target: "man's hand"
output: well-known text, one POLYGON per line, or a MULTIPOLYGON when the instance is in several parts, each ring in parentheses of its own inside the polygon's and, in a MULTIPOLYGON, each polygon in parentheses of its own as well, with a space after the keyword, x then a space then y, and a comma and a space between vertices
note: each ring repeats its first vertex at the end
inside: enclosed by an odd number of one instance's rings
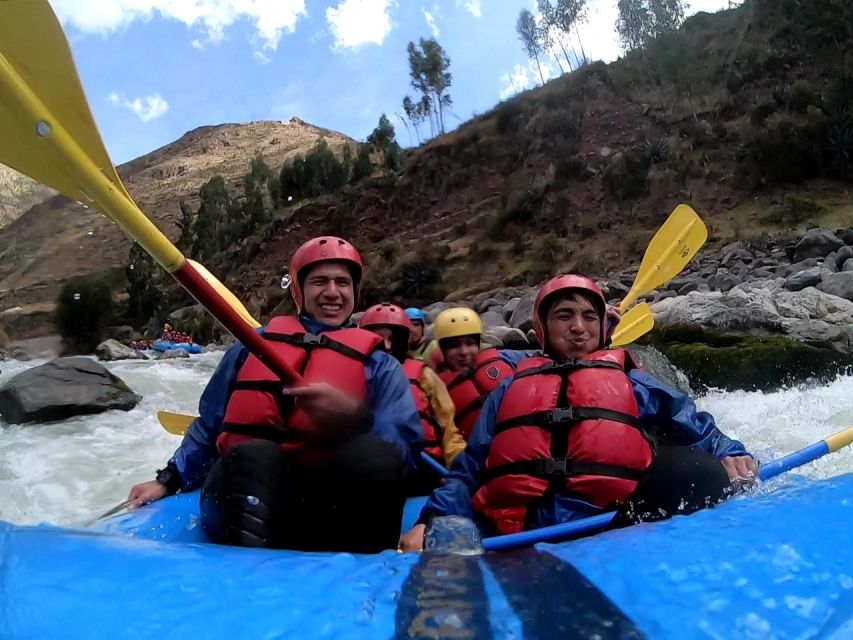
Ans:
POLYGON ((426 525, 422 524, 418 524, 400 537, 398 544, 398 550, 402 552, 419 552, 423 551, 424 537, 426 525))
POLYGON ((360 416, 361 405, 355 400, 334 387, 326 383, 315 383, 297 387, 283 389, 284 396, 294 397, 297 406, 310 416, 321 427, 337 428, 345 425, 355 427, 354 423, 360 416))
POLYGON ((727 473, 731 484, 735 491, 741 490, 744 486, 753 484, 756 480, 758 476, 758 465, 752 457, 747 455, 729 456, 722 459, 721 462, 727 473))
POLYGON ((127 499, 131 501, 127 506, 128 510, 132 510, 149 503, 163 498, 167 493, 167 488, 155 480, 142 483, 133 486, 127 499))

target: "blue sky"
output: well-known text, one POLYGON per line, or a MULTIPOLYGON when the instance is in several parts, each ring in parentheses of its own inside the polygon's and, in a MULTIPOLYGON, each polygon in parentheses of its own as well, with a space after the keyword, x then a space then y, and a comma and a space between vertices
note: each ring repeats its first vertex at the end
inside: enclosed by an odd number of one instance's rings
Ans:
MULTIPOLYGON (((453 109, 445 124, 452 127, 492 107, 502 98, 538 83, 538 74, 523 53, 514 28, 520 9, 534 9, 535 0, 262 0, 50 0, 67 33, 81 78, 107 147, 116 165, 138 157, 174 140, 197 126, 260 120, 286 120, 293 117, 364 140, 384 110, 394 122, 401 145, 411 144, 406 130, 393 114, 402 112, 401 101, 406 93, 416 97, 409 84, 406 43, 434 35, 451 58, 453 109)), ((588 20, 580 32, 588 57, 613 61, 620 53, 613 33, 616 0, 589 0, 588 20)), ((693 0, 691 10, 715 10, 728 5, 727 0, 693 0)), ((555 63, 545 73, 558 74, 555 63)))

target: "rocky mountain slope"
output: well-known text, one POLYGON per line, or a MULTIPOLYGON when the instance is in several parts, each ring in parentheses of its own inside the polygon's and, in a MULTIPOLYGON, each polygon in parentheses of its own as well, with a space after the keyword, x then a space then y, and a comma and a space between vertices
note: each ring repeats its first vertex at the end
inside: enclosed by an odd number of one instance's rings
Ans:
POLYGON ((35 205, 43 201, 55 193, 55 192, 7 167, 0 165, 0 228, 15 220, 35 205))

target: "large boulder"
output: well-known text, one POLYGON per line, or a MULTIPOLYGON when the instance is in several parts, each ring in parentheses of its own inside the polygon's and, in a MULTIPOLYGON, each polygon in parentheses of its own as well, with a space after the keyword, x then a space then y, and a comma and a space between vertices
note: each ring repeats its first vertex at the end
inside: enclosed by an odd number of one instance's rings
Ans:
POLYGON ((853 302, 809 287, 797 292, 784 289, 783 279, 758 284, 744 283, 727 292, 691 293, 687 295, 661 300, 653 305, 656 323, 659 327, 695 325, 725 331, 738 331, 756 334, 780 334, 807 343, 828 343, 844 354, 853 354, 853 302))
POLYGON ((839 250, 845 243, 832 232, 824 229, 809 229, 796 244, 794 248, 794 261, 798 261, 813 257, 823 257, 833 251, 839 250))
POLYGON ((795 291, 799 291, 807 287, 814 286, 820 282, 822 274, 824 270, 822 266, 816 265, 791 274, 786 277, 785 285, 788 290, 795 291))
POLYGON ((822 278, 820 283, 816 285, 817 289, 825 293, 837 296, 853 302, 853 272, 849 271, 835 273, 826 273, 822 278))
POLYGON ((521 298, 511 316, 509 322, 510 326, 525 332, 533 328, 533 308, 537 292, 535 289, 521 298))
POLYGON ((113 409, 130 410, 140 402, 141 396, 135 393, 120 379, 100 364, 89 358, 79 357, 58 358, 17 375, 0 388, 0 416, 8 423, 44 422, 67 419, 74 416, 99 413, 113 409))
POLYGON ((127 346, 113 339, 109 339, 100 343, 96 348, 95 352, 99 360, 106 361, 110 361, 132 359, 139 359, 146 360, 147 356, 142 353, 127 346))

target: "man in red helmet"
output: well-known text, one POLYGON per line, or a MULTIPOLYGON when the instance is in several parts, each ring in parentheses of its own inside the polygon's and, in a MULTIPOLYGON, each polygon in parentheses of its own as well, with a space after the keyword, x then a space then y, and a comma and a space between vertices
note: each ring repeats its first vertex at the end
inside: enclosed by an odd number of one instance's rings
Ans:
MULTIPOLYGON (((380 336, 384 341, 386 350, 401 363, 410 385, 410 389, 419 413, 424 439, 424 452, 444 466, 448 468, 467 445, 454 421, 454 404, 444 384, 435 372, 422 361, 407 356, 410 335, 412 330, 412 322, 406 311, 391 303, 381 303, 366 310, 361 318, 359 326, 380 336)), ((441 477, 432 469, 422 465, 409 481, 409 495, 426 495, 439 484, 441 477)))
POLYGON ((201 523, 213 541, 228 544, 312 550, 375 552, 395 545, 404 501, 404 482, 418 461, 422 443, 419 419, 405 376, 398 362, 381 348, 382 340, 371 332, 347 326, 362 283, 362 260, 353 245, 339 238, 327 236, 308 240, 291 257, 292 294, 299 315, 274 317, 260 332, 304 379, 299 388, 283 388, 282 382, 238 342, 228 350, 205 390, 199 403, 200 417, 193 422, 176 452, 154 480, 134 486, 129 494, 135 506, 201 485, 201 523))
POLYGON ((693 511, 715 503, 729 493, 731 485, 754 477, 758 466, 742 445, 719 432, 710 414, 698 411, 689 396, 670 389, 638 368, 624 349, 605 349, 607 321, 605 300, 598 286, 585 276, 567 275, 551 279, 540 289, 534 307, 534 328, 544 354, 527 360, 487 398, 466 450, 459 456, 451 474, 425 505, 418 525, 400 539, 400 549, 421 550, 425 525, 435 516, 458 515, 474 518, 490 532, 509 533, 562 523, 618 508, 617 525, 693 511), (652 440, 662 440, 675 446, 654 446, 652 440))

